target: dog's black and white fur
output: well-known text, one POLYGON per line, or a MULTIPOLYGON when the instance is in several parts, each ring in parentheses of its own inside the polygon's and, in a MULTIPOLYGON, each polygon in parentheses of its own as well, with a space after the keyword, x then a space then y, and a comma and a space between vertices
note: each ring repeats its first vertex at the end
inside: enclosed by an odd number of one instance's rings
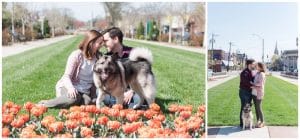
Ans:
POLYGON ((149 105, 154 102, 155 97, 156 93, 156 89, 155 78, 153 73, 151 67, 153 61, 152 54, 148 49, 142 48, 134 48, 129 55, 129 59, 125 60, 120 60, 117 54, 108 55, 104 55, 100 54, 93 68, 93 77, 96 88, 97 86, 98 93, 96 103, 96 107, 100 108, 104 99, 104 94, 110 94, 116 98, 116 104, 123 104, 124 94, 129 84, 129 87, 136 92, 139 95, 141 99, 139 103, 133 106, 134 110, 138 108, 143 104, 145 98, 148 104, 149 105))
POLYGON ((243 108, 242 115, 243 125, 243 129, 244 131, 246 127, 249 127, 250 130, 252 130, 253 124, 253 115, 251 109, 251 104, 247 103, 243 108))

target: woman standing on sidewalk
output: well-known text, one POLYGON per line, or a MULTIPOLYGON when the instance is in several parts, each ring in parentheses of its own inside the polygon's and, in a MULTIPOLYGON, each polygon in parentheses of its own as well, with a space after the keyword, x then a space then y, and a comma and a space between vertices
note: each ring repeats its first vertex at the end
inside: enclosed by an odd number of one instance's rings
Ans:
POLYGON ((255 106, 257 122, 257 126, 255 127, 259 128, 264 127, 264 119, 262 109, 262 102, 264 95, 264 88, 266 77, 265 79, 265 74, 266 68, 264 64, 260 62, 258 62, 256 66, 257 71, 258 71, 255 75, 254 80, 255 81, 250 83, 254 86, 251 87, 252 89, 253 98, 255 106))
POLYGON ((93 73, 92 68, 96 61, 96 54, 100 47, 103 41, 103 36, 98 31, 94 30, 89 30, 86 34, 84 39, 79 45, 77 50, 73 51, 68 58, 65 71, 61 79, 57 82, 56 87, 56 98, 48 100, 43 100, 38 103, 42 104, 48 107, 61 107, 65 108, 74 105, 79 105, 83 103, 88 105, 91 101, 91 94, 95 94, 95 87, 93 81, 93 73))

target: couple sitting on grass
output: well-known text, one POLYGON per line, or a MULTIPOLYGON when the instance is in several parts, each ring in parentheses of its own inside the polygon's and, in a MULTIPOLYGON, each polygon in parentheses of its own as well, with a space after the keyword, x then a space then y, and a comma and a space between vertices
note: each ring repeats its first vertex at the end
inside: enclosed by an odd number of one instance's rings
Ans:
MULTIPOLYGON (((109 54, 113 53, 113 54, 117 53, 121 59, 125 59, 129 57, 130 52, 133 48, 123 45, 123 34, 121 30, 117 27, 113 27, 105 30, 101 33, 95 30, 91 30, 87 32, 84 38, 78 47, 79 49, 72 52, 68 58, 64 75, 62 77, 56 84, 56 97, 53 99, 40 101, 39 103, 47 107, 51 107, 66 108, 75 105, 82 105, 95 104, 97 96, 96 89, 93 79, 93 66, 98 58, 96 58, 97 52, 104 44, 109 54)), ((140 101, 139 95, 129 88, 124 94, 124 103, 125 107, 131 108, 140 101)), ((105 97, 104 104, 108 106, 111 106, 117 102, 114 97, 106 93, 105 97)))
POLYGON ((250 104, 251 105, 252 100, 253 100, 255 107, 257 122, 257 123, 256 127, 259 128, 264 127, 264 119, 262 109, 262 102, 264 95, 264 86, 266 78, 265 77, 265 73, 266 69, 264 64, 260 62, 255 63, 254 59, 250 59, 246 61, 246 63, 247 67, 241 72, 240 77, 240 85, 239 96, 241 101, 240 120, 240 127, 243 127, 243 123, 242 116, 243 109, 246 104, 250 104))

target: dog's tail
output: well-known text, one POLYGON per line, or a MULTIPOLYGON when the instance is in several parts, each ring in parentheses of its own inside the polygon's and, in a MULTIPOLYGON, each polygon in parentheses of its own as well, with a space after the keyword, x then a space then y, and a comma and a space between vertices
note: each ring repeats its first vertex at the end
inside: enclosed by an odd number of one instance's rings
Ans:
POLYGON ((153 61, 153 57, 152 54, 150 50, 145 48, 135 48, 130 52, 129 59, 132 61, 144 60, 148 61, 151 65, 153 61))

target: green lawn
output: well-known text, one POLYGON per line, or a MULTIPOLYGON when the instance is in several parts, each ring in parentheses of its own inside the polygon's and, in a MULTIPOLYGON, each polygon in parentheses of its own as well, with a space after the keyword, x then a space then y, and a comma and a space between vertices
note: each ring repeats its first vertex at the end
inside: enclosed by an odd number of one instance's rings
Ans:
MULTIPOLYGON (((18 104, 23 104, 28 101, 36 103, 41 100, 55 97, 55 85, 64 72, 66 62, 68 55, 74 50, 76 49, 83 36, 76 36, 76 37, 55 43, 42 48, 32 50, 16 55, 3 58, 2 63, 3 68, 2 77, 3 82, 2 89, 2 101, 4 102, 9 100, 17 103, 18 104)), ((191 104, 196 107, 204 102, 205 80, 205 56, 201 54, 157 46, 138 43, 130 41, 125 41, 126 45, 134 47, 146 47, 150 49, 154 56, 154 61, 153 70, 156 77, 158 88, 156 102, 161 106, 164 111, 166 111, 168 105, 172 103, 187 104, 191 104)), ((47 112, 51 114, 55 114, 60 110, 56 109, 51 109, 47 112)))
MULTIPOLYGON (((263 111, 265 119, 267 125, 272 125, 297 126, 298 110, 298 96, 297 86, 272 76, 268 76, 265 87, 265 96, 263 102, 263 111)), ((208 126, 238 125, 239 121, 240 101, 238 92, 239 88, 239 76, 229 81, 218 86, 208 90, 208 126)), ((255 111, 253 106, 253 113, 255 117, 255 111)))

